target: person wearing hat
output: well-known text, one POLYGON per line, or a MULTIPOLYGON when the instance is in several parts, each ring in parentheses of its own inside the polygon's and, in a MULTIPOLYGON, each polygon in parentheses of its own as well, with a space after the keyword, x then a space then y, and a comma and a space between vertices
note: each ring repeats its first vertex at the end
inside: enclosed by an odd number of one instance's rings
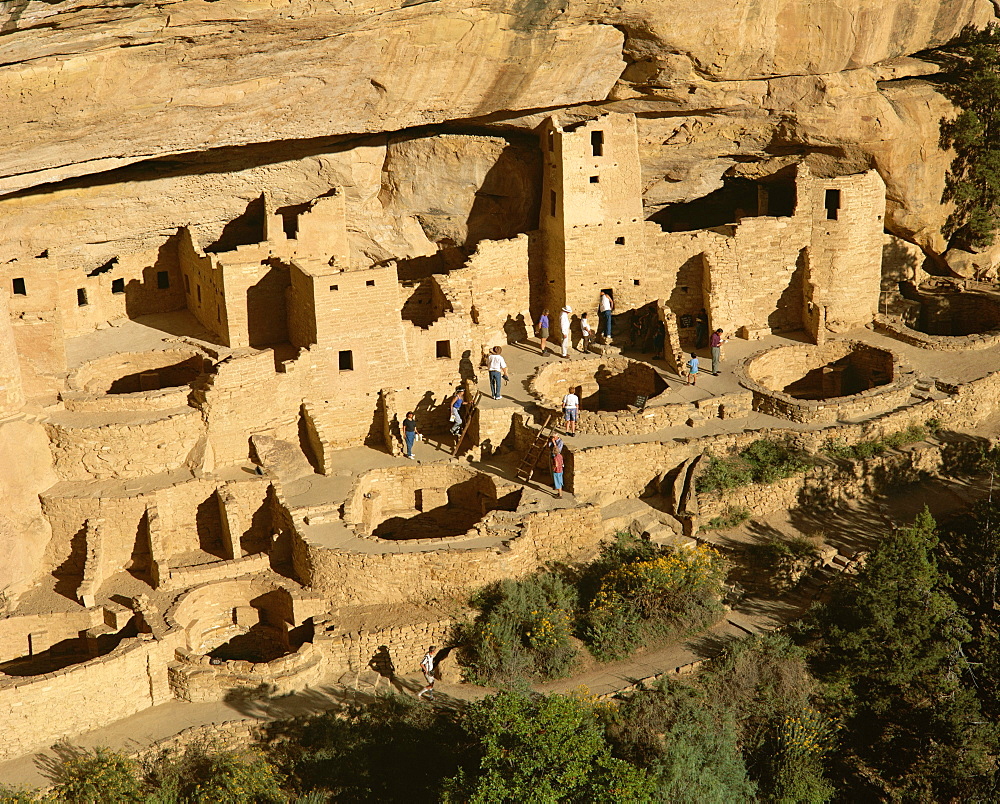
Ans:
POLYGON ((570 336, 570 329, 571 323, 570 316, 572 309, 568 304, 562 308, 560 316, 560 328, 562 337, 561 356, 565 358, 569 357, 570 336))

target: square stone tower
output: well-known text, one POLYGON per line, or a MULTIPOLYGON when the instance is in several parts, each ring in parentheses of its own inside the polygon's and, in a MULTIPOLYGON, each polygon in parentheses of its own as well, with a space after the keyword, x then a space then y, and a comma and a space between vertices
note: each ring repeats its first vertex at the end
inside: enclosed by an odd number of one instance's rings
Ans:
POLYGON ((544 163, 539 228, 543 241, 545 292, 539 296, 554 315, 567 302, 577 315, 586 311, 595 322, 600 290, 612 290, 619 311, 643 304, 649 300, 650 268, 646 265, 641 176, 634 115, 605 114, 593 120, 563 126, 553 117, 544 122, 540 134, 544 163))

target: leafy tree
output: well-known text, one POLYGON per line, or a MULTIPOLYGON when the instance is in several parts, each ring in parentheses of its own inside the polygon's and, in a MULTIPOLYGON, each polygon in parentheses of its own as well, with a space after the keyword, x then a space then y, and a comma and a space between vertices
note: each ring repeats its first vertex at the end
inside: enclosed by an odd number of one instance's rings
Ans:
POLYGON ((189 747, 178 757, 163 753, 154 763, 149 774, 149 782, 154 791, 145 801, 182 802, 186 804, 278 804, 288 799, 281 789, 281 780, 274 766, 257 750, 232 751, 196 744, 189 747))
POLYGON ((559 695, 533 698, 523 691, 507 691, 472 704, 462 718, 464 729, 479 740, 478 760, 446 782, 445 801, 478 804, 490 802, 522 802, 526 804, 545 804, 559 802, 605 802, 617 804, 653 801, 653 781, 648 772, 611 755, 610 746, 593 705, 578 698, 559 695))
POLYGON ((944 234, 958 244, 973 248, 990 245, 1000 224, 1000 50, 1000 26, 993 24, 980 31, 967 27, 956 40, 939 50, 938 55, 950 68, 940 89, 961 111, 954 120, 943 119, 941 123, 941 145, 954 150, 955 155, 947 175, 943 201, 953 201, 956 207, 945 224, 944 234))
POLYGON ((944 587, 948 579, 939 571, 933 552, 938 543, 933 517, 925 510, 912 525, 884 537, 854 581, 844 583, 815 618, 819 639, 813 646, 820 677, 830 683, 826 692, 842 711, 847 728, 844 737, 847 759, 859 777, 876 780, 884 795, 911 795, 932 800, 966 795, 984 779, 991 736, 984 726, 976 698, 963 684, 963 642, 969 638, 969 627, 944 587))

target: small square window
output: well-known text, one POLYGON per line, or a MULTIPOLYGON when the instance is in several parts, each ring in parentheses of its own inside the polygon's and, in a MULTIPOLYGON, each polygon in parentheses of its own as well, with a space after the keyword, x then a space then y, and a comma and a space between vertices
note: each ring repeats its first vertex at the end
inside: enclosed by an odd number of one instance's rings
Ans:
POLYGON ((449 340, 440 340, 436 342, 436 358, 451 358, 451 349, 449 340))
POLYGON ((329 286, 329 290, 332 291, 338 291, 339 289, 339 285, 335 284, 329 286))
POLYGON ((589 177, 589 182, 594 184, 599 183, 599 176, 595 175, 589 177))
POLYGON ((111 290, 112 294, 125 294, 125 282, 124 278, 118 278, 112 280, 111 286, 111 290))
POLYGON ((633 279, 633 285, 636 286, 640 286, 640 280, 638 279, 633 279))
POLYGON ((16 295, 27 295, 26 290, 26 286, 24 278, 12 278, 13 294, 16 295))
POLYGON ((339 351, 339 370, 344 371, 352 371, 354 368, 352 351, 348 350, 339 351))
POLYGON ((369 287, 375 287, 375 280, 367 280, 366 282, 366 286, 369 287))
POLYGON ((88 301, 87 292, 85 288, 78 288, 77 291, 77 302, 78 306, 87 306, 89 302, 88 301))
POLYGON ((184 279, 185 292, 190 295, 190 280, 188 276, 184 274, 183 281, 184 279))
POLYGON ((158 289, 168 289, 170 286, 170 279, 168 271, 157 271, 157 285, 158 289))
POLYGON ((617 245, 625 245, 625 237, 617 237, 615 241, 616 246, 617 245))

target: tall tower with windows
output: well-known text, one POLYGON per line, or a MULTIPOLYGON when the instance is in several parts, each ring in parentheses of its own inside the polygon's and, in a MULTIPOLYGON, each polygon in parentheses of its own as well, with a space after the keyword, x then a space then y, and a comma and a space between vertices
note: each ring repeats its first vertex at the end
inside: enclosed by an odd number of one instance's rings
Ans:
POLYGON ((646 262, 641 176, 638 152, 636 122, 633 115, 605 114, 593 120, 561 126, 556 118, 549 118, 540 130, 544 164, 539 229, 544 240, 545 303, 554 315, 564 304, 569 304, 576 314, 586 311, 595 317, 600 290, 611 290, 618 310, 630 309, 651 300, 650 269, 646 262))

